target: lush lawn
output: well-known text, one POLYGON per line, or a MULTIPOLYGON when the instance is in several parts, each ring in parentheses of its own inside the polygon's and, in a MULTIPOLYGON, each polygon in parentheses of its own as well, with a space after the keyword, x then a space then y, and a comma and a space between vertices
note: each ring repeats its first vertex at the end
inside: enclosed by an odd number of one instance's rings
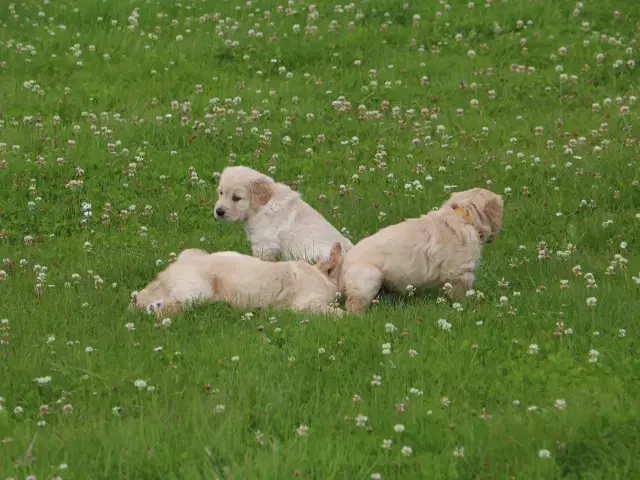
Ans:
POLYGON ((293 478, 630 479, 640 471, 640 365, 637 312, 640 305, 640 198, 637 43, 640 8, 632 2, 497 1, 473 4, 371 0, 340 6, 289 1, 174 1, 24 0, 0 5, 0 314, 3 342, 0 348, 0 477, 99 479, 293 478), (299 187, 307 201, 356 241, 384 226, 427 212, 448 198, 450 190, 481 186, 505 195, 505 227, 497 242, 486 247, 475 295, 454 306, 440 299, 441 292, 405 298, 385 294, 363 317, 347 316, 339 320, 281 312, 242 312, 220 304, 202 306, 161 326, 152 317, 127 311, 130 293, 145 286, 182 247, 251 252, 241 225, 215 222, 216 174, 229 164, 246 164, 299 187))

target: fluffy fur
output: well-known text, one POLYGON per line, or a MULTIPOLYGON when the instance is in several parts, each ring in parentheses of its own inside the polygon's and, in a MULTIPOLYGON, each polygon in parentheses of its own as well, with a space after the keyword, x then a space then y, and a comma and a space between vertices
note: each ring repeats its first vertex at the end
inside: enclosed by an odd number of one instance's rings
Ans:
POLYGON ((253 256, 267 261, 300 259, 309 262, 329 257, 333 244, 338 241, 345 252, 353 247, 352 243, 347 239, 319 213, 301 199, 301 195, 290 188, 255 170, 242 166, 226 167, 220 177, 218 189, 219 197, 214 209, 215 217, 227 221, 243 221, 251 244, 253 256))
POLYGON ((221 252, 209 254, 199 249, 187 249, 153 281, 133 297, 133 307, 144 309, 159 316, 177 313, 193 302, 207 302, 224 301, 237 308, 258 308, 270 306, 277 308, 337 315, 342 315, 344 311, 331 305, 338 292, 339 271, 341 264, 341 245, 336 242, 327 258, 321 260, 312 266, 303 261, 269 262, 234 252, 221 252))
POLYGON ((373 235, 362 240, 344 256, 340 288, 347 298, 347 311, 360 312, 370 304, 382 286, 397 292, 406 292, 409 284, 417 289, 450 284, 449 297, 456 298, 472 288, 475 278, 475 271, 481 259, 482 245, 494 240, 502 228, 503 210, 503 198, 487 190, 477 188, 454 194, 441 208, 426 215, 384 228, 373 235))

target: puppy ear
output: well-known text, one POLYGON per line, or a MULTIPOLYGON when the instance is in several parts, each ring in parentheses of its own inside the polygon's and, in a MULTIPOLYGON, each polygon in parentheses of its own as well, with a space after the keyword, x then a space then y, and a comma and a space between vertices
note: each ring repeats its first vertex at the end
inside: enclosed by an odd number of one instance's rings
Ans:
POLYGON ((503 222, 503 198, 499 195, 495 195, 485 204, 484 211, 485 214, 488 218, 491 223, 492 232, 495 236, 500 232, 503 222))
POLYGON ((341 257, 342 253, 342 247, 340 242, 335 242, 332 247, 329 258, 333 265, 337 264, 341 257))
POLYGON ((258 179, 251 182, 250 187, 251 202, 253 207, 260 207, 265 205, 269 202, 272 197, 274 193, 273 184, 264 179, 258 179))
POLYGON ((335 242, 332 247, 329 257, 321 260, 316 263, 316 268, 317 268, 331 279, 337 282, 342 266, 342 247, 339 242, 335 242))

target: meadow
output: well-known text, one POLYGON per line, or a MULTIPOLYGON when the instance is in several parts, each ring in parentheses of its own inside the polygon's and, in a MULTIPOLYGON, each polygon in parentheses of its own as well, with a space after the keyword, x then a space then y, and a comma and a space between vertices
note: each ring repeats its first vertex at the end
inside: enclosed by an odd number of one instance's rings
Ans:
POLYGON ((95 0, 26 0, 0 6, 0 479, 287 479, 631 479, 640 472, 640 364, 637 317, 640 300, 640 146, 638 50, 640 6, 616 0, 575 2, 481 0, 477 3, 372 0, 340 5, 329 2, 210 0, 136 2, 95 0), (250 165, 300 190, 304 199, 356 242, 380 228, 437 208, 455 190, 484 186, 505 197, 504 228, 496 242, 486 247, 474 291, 452 305, 439 290, 412 295, 382 294, 364 315, 337 319, 279 311, 239 311, 222 304, 203 305, 166 321, 127 310, 132 292, 143 288, 182 248, 251 252, 242 226, 214 220, 217 177, 226 165, 250 165))

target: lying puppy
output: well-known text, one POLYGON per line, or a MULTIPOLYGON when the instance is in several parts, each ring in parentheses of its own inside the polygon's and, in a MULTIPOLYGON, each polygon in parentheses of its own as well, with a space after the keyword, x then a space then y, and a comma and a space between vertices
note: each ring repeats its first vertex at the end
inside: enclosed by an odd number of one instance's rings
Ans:
POLYGON ((347 297, 347 311, 360 312, 370 304, 382 286, 398 292, 406 292, 410 285, 416 288, 439 286, 449 283, 452 287, 448 292, 450 298, 457 298, 472 288, 475 278, 474 273, 480 261, 483 244, 494 240, 502 228, 503 212, 503 197, 484 189, 475 188, 471 190, 454 194, 441 208, 426 215, 384 228, 373 235, 362 240, 346 254, 343 260, 340 288, 347 297))
POLYGON ((320 214, 302 200, 301 195, 282 183, 275 183, 273 179, 259 172, 244 166, 225 167, 220 177, 218 190, 219 198, 215 206, 215 217, 227 221, 243 221, 252 246, 253 255, 266 261, 303 259, 307 262, 329 257, 333 244, 339 241, 344 252, 353 247, 352 243, 347 239, 320 214))
POLYGON ((278 308, 336 315, 341 316, 344 311, 331 305, 338 291, 338 282, 341 263, 341 245, 336 241, 328 258, 321 260, 313 266, 303 261, 269 262, 234 252, 219 252, 210 254, 198 249, 188 249, 181 253, 175 261, 159 274, 157 278, 141 291, 133 296, 133 308, 146 308, 148 313, 163 315, 177 313, 194 301, 224 301, 237 308, 259 308, 271 305, 278 308))

